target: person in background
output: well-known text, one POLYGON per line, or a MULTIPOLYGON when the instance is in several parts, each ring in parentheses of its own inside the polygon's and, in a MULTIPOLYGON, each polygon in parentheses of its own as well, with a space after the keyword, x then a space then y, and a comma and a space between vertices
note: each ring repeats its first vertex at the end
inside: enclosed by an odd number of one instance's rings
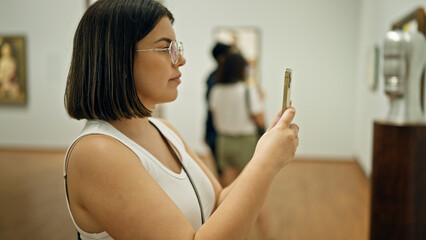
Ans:
POLYGON ((296 110, 292 107, 283 113, 279 110, 266 133, 261 137, 251 160, 236 180, 224 189, 214 175, 185 142, 173 126, 167 121, 150 117, 155 104, 174 101, 178 96, 178 86, 182 83, 180 68, 186 64, 182 42, 178 41, 173 28, 174 16, 160 2, 152 0, 98 0, 87 9, 77 28, 74 38, 72 58, 64 96, 66 110, 70 117, 87 121, 82 131, 70 145, 65 155, 64 174, 66 202, 75 227, 83 240, 94 239, 147 239, 166 240, 246 239, 265 201, 269 188, 280 170, 293 160, 298 144, 298 126, 292 123, 296 110))
POLYGON ((213 118, 213 124, 218 134, 216 143, 217 149, 217 155, 219 166, 222 170, 221 184, 226 186, 233 182, 253 156, 258 138, 257 129, 264 128, 265 124, 263 102, 256 88, 248 87, 246 83, 248 63, 240 53, 229 53, 225 59, 222 67, 218 75, 217 82, 212 89, 209 104, 213 118))
POLYGON ((211 152, 214 159, 218 174, 220 177, 222 172, 218 164, 216 154, 216 137, 217 135, 216 130, 213 124, 213 120, 211 115, 211 111, 208 103, 210 98, 210 93, 212 88, 216 82, 218 72, 222 65, 226 55, 230 52, 231 46, 223 43, 217 42, 212 50, 212 54, 217 64, 216 69, 211 72, 208 77, 206 82, 207 88, 206 93, 207 111, 207 115, 205 125, 205 141, 209 147, 211 152))
MULTIPOLYGON (((213 118, 213 122, 218 134, 216 143, 217 149, 216 155, 218 160, 219 167, 222 169, 221 182, 223 186, 229 186, 239 175, 252 158, 259 138, 257 129, 264 129, 265 124, 263 103, 256 88, 247 86, 246 81, 248 77, 248 69, 249 65, 245 58, 239 53, 230 53, 226 57, 218 75, 217 82, 212 89, 209 103, 213 118)), ((261 213, 258 219, 259 233, 263 239, 268 239, 269 235, 267 223, 266 208, 261 213)))

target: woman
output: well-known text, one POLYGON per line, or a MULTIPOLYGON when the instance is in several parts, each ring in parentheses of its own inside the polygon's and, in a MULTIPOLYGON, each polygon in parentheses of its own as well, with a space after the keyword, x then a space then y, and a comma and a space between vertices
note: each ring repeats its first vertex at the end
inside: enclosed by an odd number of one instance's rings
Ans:
POLYGON ((218 132, 217 143, 217 155, 219 166, 222 170, 221 181, 222 185, 226 186, 232 183, 252 157, 259 137, 257 131, 258 128, 264 128, 264 122, 263 103, 256 89, 248 87, 245 82, 247 78, 247 70, 249 66, 247 62, 241 54, 237 53, 231 53, 225 59, 216 85, 213 87, 209 103, 212 113, 214 125, 218 132))
POLYGON ((76 119, 88 119, 81 135, 71 145, 65 157, 65 182, 70 213, 82 239, 243 239, 248 233, 259 212, 274 177, 280 169, 293 159, 298 143, 298 127, 291 123, 295 113, 294 109, 286 111, 260 140, 252 160, 245 170, 233 184, 223 189, 209 170, 188 147, 173 127, 167 122, 149 117, 154 105, 175 100, 181 75, 179 68, 185 64, 182 44, 177 41, 172 25, 173 15, 163 6, 154 0, 100 0, 90 7, 82 18, 75 34, 72 60, 67 82, 65 97, 65 106, 70 116, 76 119))
MULTIPOLYGON (((222 170, 220 178, 222 186, 227 186, 233 182, 251 159, 255 150, 256 144, 259 137, 257 129, 264 129, 264 112, 262 100, 256 88, 250 88, 245 84, 247 77, 248 63, 242 55, 238 53, 230 53, 224 60, 218 79, 217 83, 212 89, 210 101, 210 105, 215 127, 218 133, 217 142, 217 159, 219 166, 222 170)), ((257 223, 260 239, 269 239, 268 219, 265 207, 259 214, 257 223)))

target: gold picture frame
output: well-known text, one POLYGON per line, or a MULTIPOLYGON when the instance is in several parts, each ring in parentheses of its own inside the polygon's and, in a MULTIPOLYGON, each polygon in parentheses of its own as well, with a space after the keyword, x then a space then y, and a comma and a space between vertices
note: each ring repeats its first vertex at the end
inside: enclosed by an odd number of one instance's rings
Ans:
POLYGON ((27 90, 26 57, 26 45, 24 36, 20 36, 0 35, 0 103, 24 104, 27 100, 27 90))

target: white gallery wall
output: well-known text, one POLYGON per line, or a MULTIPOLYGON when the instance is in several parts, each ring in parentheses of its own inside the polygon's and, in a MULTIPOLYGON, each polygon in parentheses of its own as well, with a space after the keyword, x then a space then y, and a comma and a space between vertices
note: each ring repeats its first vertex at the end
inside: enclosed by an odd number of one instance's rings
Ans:
POLYGON ((23 148, 64 149, 69 142, 78 134, 83 124, 72 120, 67 116, 64 108, 63 99, 67 73, 71 57, 73 36, 75 30, 84 10, 85 0, 42 0, 38 1, 24 0, 0 0, 0 34, 15 35, 22 35, 26 36, 27 60, 27 78, 28 100, 26 106, 10 105, 0 105, 0 147, 5 148, 23 148))
POLYGON ((261 34, 260 53, 260 83, 266 94, 266 106, 268 122, 281 106, 284 70, 288 67, 292 68, 294 79, 292 87, 293 105, 297 108, 296 121, 300 126, 300 145, 298 151, 298 156, 349 158, 354 157, 353 138, 354 112, 352 108, 355 104, 355 71, 359 14, 359 0, 285 1, 248 1, 244 0, 234 1, 219 0, 213 1, 185 0, 166 0, 166 4, 176 17, 175 26, 177 37, 184 42, 187 64, 183 69, 183 79, 179 99, 175 102, 167 105, 167 118, 171 120, 187 139, 197 141, 189 143, 194 146, 202 143, 203 126, 205 117, 205 79, 214 66, 210 51, 214 43, 213 32, 217 26, 234 26, 239 27, 252 26, 258 28, 261 34))
MULTIPOLYGON (((300 125, 300 144, 297 155, 301 157, 330 158, 357 158, 368 175, 371 171, 372 123, 374 119, 385 116, 387 108, 381 76, 378 91, 369 91, 365 79, 368 48, 375 43, 381 44, 381 40, 393 21, 399 16, 426 2, 409 0, 297 0, 233 0, 164 0, 165 4, 175 16, 175 29, 178 39, 184 42, 187 64, 182 69, 182 83, 179 87, 179 97, 175 102, 163 105, 164 117, 175 126, 190 146, 198 153, 204 153, 208 151, 203 142, 203 130, 206 107, 204 98, 206 76, 215 67, 210 51, 214 43, 213 32, 217 26, 252 26, 258 28, 261 34, 260 53, 260 83, 266 94, 267 119, 271 119, 281 104, 284 68, 293 67, 294 77, 292 95, 297 114, 295 121, 300 125)), ((26 36, 27 48, 28 103, 24 106, 0 105, 0 148, 25 148, 64 149, 79 132, 85 122, 72 120, 66 115, 63 105, 63 94, 71 54, 73 33, 84 11, 85 0, 0 0, 0 34, 22 34, 26 36)))

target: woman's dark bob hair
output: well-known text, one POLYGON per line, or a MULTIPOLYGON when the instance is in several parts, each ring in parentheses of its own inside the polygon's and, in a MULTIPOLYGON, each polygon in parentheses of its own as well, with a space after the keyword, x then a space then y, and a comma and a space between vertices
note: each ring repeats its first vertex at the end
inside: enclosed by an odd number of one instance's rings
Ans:
POLYGON ((127 118, 151 116, 151 111, 144 106, 139 99, 134 82, 134 73, 133 68, 136 43, 152 31, 161 18, 168 17, 172 23, 175 19, 166 7, 153 0, 99 0, 88 9, 82 18, 75 32, 72 59, 67 81, 64 99, 67 112, 74 119, 99 119, 107 121, 127 118))
POLYGON ((218 83, 225 84, 229 84, 241 81, 244 81, 247 76, 246 75, 246 69, 248 65, 248 63, 243 56, 239 53, 231 53, 226 56, 226 57, 220 70, 218 76, 218 83))

